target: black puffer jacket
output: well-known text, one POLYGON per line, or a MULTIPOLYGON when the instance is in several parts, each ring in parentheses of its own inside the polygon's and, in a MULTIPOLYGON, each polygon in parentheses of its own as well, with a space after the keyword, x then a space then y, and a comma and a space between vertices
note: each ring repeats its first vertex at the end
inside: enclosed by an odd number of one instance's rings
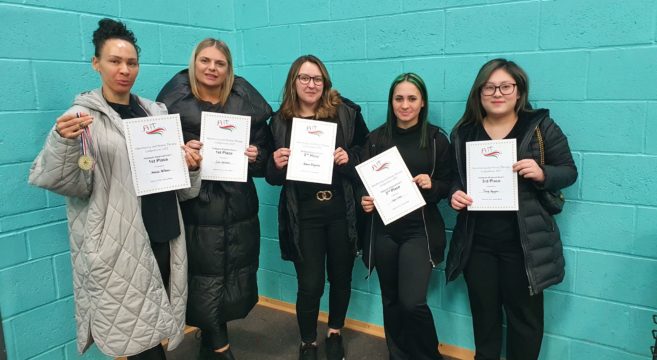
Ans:
MULTIPOLYGON (((353 254, 356 255, 358 243, 357 216, 358 209, 355 202, 353 181, 358 181, 355 166, 360 163, 360 152, 369 131, 360 112, 360 106, 342 97, 343 103, 338 106, 337 116, 342 130, 345 144, 337 144, 349 153, 349 163, 335 168, 341 175, 343 192, 345 199, 349 241, 353 244, 353 254)), ((285 181, 287 167, 281 170, 277 170, 271 155, 267 164, 266 178, 267 182, 273 185, 282 185, 278 209, 279 235, 279 243, 283 260, 302 261, 299 244, 299 206, 295 181, 285 181)), ((283 118, 279 112, 272 117, 271 126, 274 142, 274 149, 289 147, 290 137, 290 131, 292 120, 283 118)))
MULTIPOLYGON (((422 215, 427 236, 427 248, 430 256, 425 260, 430 262, 433 268, 444 260, 445 240, 445 225, 442 217, 438 210, 437 205, 440 200, 445 198, 449 192, 452 178, 450 164, 449 142, 443 132, 436 126, 428 125, 429 146, 425 150, 430 153, 429 159, 433 159, 433 163, 428 166, 432 168, 430 175, 432 182, 432 188, 428 190, 421 190, 424 199, 427 204, 422 208, 422 215)), ((365 231, 363 238, 363 261, 370 272, 376 266, 373 255, 377 228, 374 223, 373 215, 367 215, 364 227, 365 231)), ((363 150, 362 161, 369 159, 391 148, 395 144, 386 144, 383 137, 383 126, 371 132, 363 150)), ((360 188, 363 196, 365 190, 360 188)), ((414 176, 419 174, 410 174, 414 176)))
MULTIPOLYGON (((555 220, 543 207, 538 200, 538 194, 541 189, 558 190, 573 184, 577 178, 577 172, 566 137, 558 126, 549 116, 548 109, 540 109, 529 112, 520 113, 518 121, 526 121, 528 130, 519 141, 518 159, 534 158, 539 164, 540 150, 534 135, 534 131, 538 125, 544 139, 545 163, 543 167, 545 180, 542 186, 518 176, 519 208, 517 212, 520 239, 525 259, 525 267, 528 277, 531 295, 539 293, 548 287, 562 281, 565 273, 565 263, 559 229, 555 220)), ((446 275, 448 281, 454 280, 463 270, 469 258, 475 227, 475 216, 471 216, 467 210, 462 210, 458 215, 451 242, 446 265, 446 275)), ((473 123, 454 129, 451 135, 452 147, 455 157, 455 180, 451 194, 458 190, 466 191, 465 142, 477 140, 477 130, 473 123)))
POLYGON ((185 226, 189 264, 189 290, 187 312, 187 323, 205 330, 218 331, 218 326, 226 321, 245 317, 258 300, 257 274, 260 244, 260 229, 258 216, 259 202, 252 176, 264 176, 265 164, 270 152, 271 134, 266 121, 271 115, 271 108, 257 90, 243 78, 236 77, 231 93, 224 106, 210 104, 196 99, 191 92, 187 69, 175 75, 164 87, 156 99, 166 104, 170 114, 180 113, 185 141, 200 138, 201 111, 210 111, 251 116, 250 143, 258 147, 259 153, 255 162, 249 164, 249 174, 247 182, 202 181, 200 196, 180 204, 185 226))

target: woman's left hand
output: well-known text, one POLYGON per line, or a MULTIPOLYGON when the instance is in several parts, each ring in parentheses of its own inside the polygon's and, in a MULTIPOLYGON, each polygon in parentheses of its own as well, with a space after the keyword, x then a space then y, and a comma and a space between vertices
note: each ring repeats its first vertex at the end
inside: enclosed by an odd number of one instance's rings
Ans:
POLYGON ((189 170, 193 171, 198 169, 202 160, 202 156, 200 154, 200 150, 203 144, 197 140, 191 140, 184 145, 183 144, 183 149, 185 152, 185 159, 189 170))
POLYGON ((257 146, 253 145, 249 145, 244 154, 245 155, 248 157, 248 162, 251 163, 255 162, 259 152, 257 146))
POLYGON ((414 182, 422 189, 423 189, 427 190, 432 188, 432 182, 430 176, 426 174, 419 174, 413 178, 413 182, 414 182))
POLYGON ((349 156, 347 152, 343 149, 339 147, 335 150, 334 155, 334 161, 336 165, 342 165, 347 164, 349 160, 349 156))
POLYGON ((513 171, 524 177, 526 179, 532 180, 539 183, 543 183, 545 179, 544 173, 542 169, 536 162, 534 159, 523 159, 513 164, 513 171))

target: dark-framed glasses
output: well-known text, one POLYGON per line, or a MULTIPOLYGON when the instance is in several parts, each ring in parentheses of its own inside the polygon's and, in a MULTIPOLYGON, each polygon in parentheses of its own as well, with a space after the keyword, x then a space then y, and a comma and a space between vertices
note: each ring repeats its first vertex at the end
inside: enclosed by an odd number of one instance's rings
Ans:
POLYGON ((322 76, 313 76, 315 77, 305 74, 298 74, 297 78, 301 84, 306 85, 312 80, 316 86, 319 86, 323 85, 324 80, 322 76))
POLYGON ((516 85, 515 83, 503 83, 498 86, 491 84, 484 84, 481 88, 481 94, 485 96, 490 96, 494 95, 498 88, 502 95, 510 95, 514 92, 516 85))

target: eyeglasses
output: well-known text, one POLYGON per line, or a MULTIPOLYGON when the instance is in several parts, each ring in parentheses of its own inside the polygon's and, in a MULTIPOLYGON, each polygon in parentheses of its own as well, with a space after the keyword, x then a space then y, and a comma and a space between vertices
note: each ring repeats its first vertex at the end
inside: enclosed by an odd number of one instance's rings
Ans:
POLYGON ((324 80, 322 76, 318 76, 312 77, 306 74, 298 74, 297 78, 301 84, 305 85, 309 84, 311 79, 317 87, 323 85, 324 80))
POLYGON ((492 84, 486 84, 481 87, 481 94, 485 96, 493 96, 498 88, 502 95, 509 95, 513 93, 515 89, 516 85, 515 83, 502 83, 500 86, 496 86, 492 84))

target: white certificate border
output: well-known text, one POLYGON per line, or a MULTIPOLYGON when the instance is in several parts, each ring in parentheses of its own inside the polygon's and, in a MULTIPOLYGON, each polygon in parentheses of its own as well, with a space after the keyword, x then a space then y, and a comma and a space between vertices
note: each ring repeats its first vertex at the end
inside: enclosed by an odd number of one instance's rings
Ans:
POLYGON ((294 174, 290 177, 289 166, 290 160, 294 154, 294 150, 292 146, 296 137, 295 138, 294 126, 296 120, 300 120, 303 122, 316 122, 330 129, 332 133, 333 143, 335 147, 335 143, 337 134, 337 123, 331 122, 312 119, 306 119, 296 117, 292 119, 291 129, 290 144, 290 159, 288 159, 288 167, 286 173, 286 180, 298 181, 312 183, 316 183, 328 185, 332 184, 333 171, 334 166, 332 165, 327 173, 326 179, 315 179, 318 181, 308 181, 306 177, 301 176, 297 176, 294 174))
MULTIPOLYGON (((133 184, 137 196, 142 196, 157 193, 187 188, 191 187, 191 183, 187 166, 183 166, 184 169, 185 176, 182 182, 170 186, 153 188, 145 190, 139 189, 139 183, 137 180, 136 162, 132 144, 132 136, 128 126, 132 124, 136 124, 147 123, 163 119, 164 120, 176 120, 178 121, 173 121, 175 125, 175 131, 177 132, 180 144, 184 144, 179 114, 169 114, 167 115, 159 115, 146 117, 127 119, 123 119, 122 123, 125 136, 127 151, 128 152, 133 184)), ((184 152, 181 148, 180 150, 180 154, 183 165, 187 164, 186 163, 184 152)))
MULTIPOLYGON (((518 195, 519 190, 518 185, 518 179, 517 174, 511 178, 512 180, 514 189, 513 194, 513 204, 506 206, 496 206, 474 205, 470 205, 467 207, 468 211, 519 211, 519 206, 518 195)), ((476 141, 466 142, 466 170, 470 169, 471 161, 468 150, 468 146, 478 146, 484 143, 493 144, 503 144, 507 147, 512 142, 514 146, 510 146, 512 153, 512 157, 517 163, 517 140, 515 139, 504 139, 494 140, 476 141), (468 144, 475 143, 472 145, 468 144)), ((466 173, 467 181, 467 189, 471 189, 471 177, 469 172, 466 173)))
MULTIPOLYGON (((209 114, 210 118, 226 118, 238 121, 248 121, 248 128, 245 134, 245 144, 249 146, 251 127, 251 116, 234 114, 220 113, 203 111, 201 117, 201 125, 200 138, 201 142, 204 142, 204 129, 209 123, 210 119, 204 121, 204 116, 208 116, 203 114, 209 114)), ((239 176, 213 176, 204 174, 201 168, 201 180, 236 182, 248 182, 248 158, 245 154, 243 170, 240 172, 239 176)), ((205 146, 201 148, 201 155, 204 156, 205 146)))
MULTIPOLYGON (((363 176, 364 170, 367 167, 372 163, 377 161, 381 158, 391 158, 391 160, 398 161, 403 165, 403 172, 411 183, 413 178, 396 146, 393 147, 363 162, 356 167, 357 172, 369 195, 375 192, 371 184, 366 180, 366 176, 363 176)), ((383 214, 389 210, 382 211, 383 207, 379 207, 376 197, 374 197, 374 203, 378 213, 385 226, 401 218, 426 205, 426 201, 422 195, 418 187, 415 184, 412 188, 418 199, 422 202, 415 205, 418 206, 407 209, 405 213, 397 213, 394 215, 383 214)), ((391 209, 390 212, 395 213, 391 209)))

